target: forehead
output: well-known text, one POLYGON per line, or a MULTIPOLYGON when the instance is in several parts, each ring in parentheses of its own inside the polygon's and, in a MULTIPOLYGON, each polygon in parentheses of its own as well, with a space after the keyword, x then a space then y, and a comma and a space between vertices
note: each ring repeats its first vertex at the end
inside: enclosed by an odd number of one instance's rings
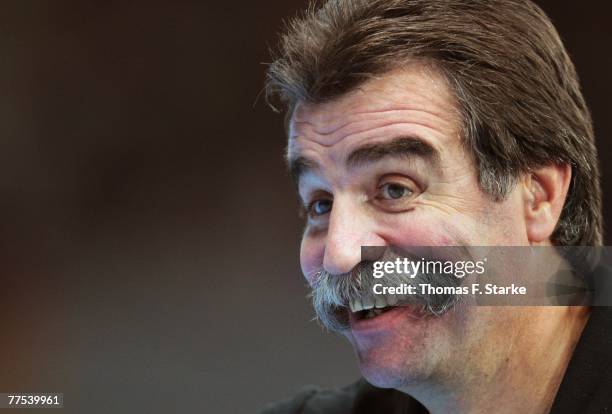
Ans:
MULTIPOLYGON (((318 104, 306 103, 299 103, 292 114, 289 125, 289 140, 288 153, 289 159, 306 144, 310 143, 328 147, 332 147, 340 143, 347 137, 363 136, 387 126, 400 125, 419 127, 435 135, 443 135, 451 139, 456 137, 461 122, 455 97, 443 75, 431 65, 420 63, 414 63, 402 68, 391 71, 370 80, 355 90, 333 101, 318 104)), ((437 144, 448 144, 443 141, 437 144)))

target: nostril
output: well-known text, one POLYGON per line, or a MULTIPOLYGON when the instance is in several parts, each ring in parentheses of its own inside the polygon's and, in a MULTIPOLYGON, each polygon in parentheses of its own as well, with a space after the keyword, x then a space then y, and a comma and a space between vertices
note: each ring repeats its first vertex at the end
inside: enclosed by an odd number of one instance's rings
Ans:
POLYGON ((331 274, 345 274, 351 272, 354 267, 361 261, 360 256, 360 251, 357 255, 353 254, 341 253, 336 251, 334 252, 326 253, 323 264, 324 269, 331 274))

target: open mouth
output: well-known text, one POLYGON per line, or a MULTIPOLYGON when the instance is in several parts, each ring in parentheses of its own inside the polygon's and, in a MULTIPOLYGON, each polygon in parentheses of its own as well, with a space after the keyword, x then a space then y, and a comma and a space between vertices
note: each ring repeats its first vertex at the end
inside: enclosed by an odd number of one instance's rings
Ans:
POLYGON ((365 320, 375 318, 375 317, 380 315, 393 309, 397 307, 384 307, 386 308, 379 309, 375 309, 363 310, 355 313, 356 319, 359 320, 365 320))
POLYGON ((352 313, 357 320, 363 320, 372 319, 380 315, 398 307, 398 298, 394 295, 376 295, 373 297, 364 297, 351 301, 350 308, 352 313))

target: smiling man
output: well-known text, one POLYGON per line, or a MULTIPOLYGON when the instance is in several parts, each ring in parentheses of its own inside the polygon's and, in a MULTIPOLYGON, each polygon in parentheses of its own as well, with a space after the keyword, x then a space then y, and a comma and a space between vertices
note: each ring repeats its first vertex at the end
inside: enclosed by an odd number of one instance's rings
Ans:
POLYGON ((604 391, 609 377, 589 371, 594 361, 609 361, 610 334, 594 340, 598 333, 610 330, 608 311, 575 306, 537 307, 416 307, 383 300, 375 303, 358 288, 363 246, 390 246, 406 249, 416 246, 600 246, 602 225, 598 165, 590 117, 573 66, 551 22, 539 8, 527 0, 366 0, 362 1, 330 1, 294 20, 283 38, 278 55, 268 72, 268 94, 279 97, 287 107, 288 162, 307 216, 300 254, 302 270, 310 286, 317 316, 325 326, 344 335, 354 347, 364 380, 334 393, 309 389, 267 411, 283 413, 496 413, 601 412, 612 407, 604 391), (588 379, 577 380, 587 369, 588 379))

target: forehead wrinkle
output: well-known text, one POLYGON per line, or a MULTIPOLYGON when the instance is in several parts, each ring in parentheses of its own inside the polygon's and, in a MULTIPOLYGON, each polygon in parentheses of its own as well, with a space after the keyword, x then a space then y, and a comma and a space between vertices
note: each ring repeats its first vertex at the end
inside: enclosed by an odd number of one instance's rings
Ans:
POLYGON ((296 136, 291 139, 288 152, 288 159, 294 154, 297 155, 304 146, 298 143, 303 142, 310 146, 329 149, 350 136, 351 140, 358 141, 367 140, 376 142, 392 136, 417 136, 428 145, 434 148, 437 152, 441 152, 441 148, 429 139, 427 139, 428 134, 419 134, 414 131, 392 131, 400 128, 398 127, 407 127, 412 129, 416 126, 430 130, 437 135, 443 134, 436 126, 425 123, 410 121, 412 122, 399 122, 389 121, 384 123, 355 131, 351 131, 351 134, 346 136, 340 136, 333 142, 323 142, 304 136, 296 136))
POLYGON ((358 119, 352 119, 337 127, 328 131, 317 131, 316 124, 304 121, 295 121, 292 130, 292 135, 289 140, 307 140, 323 147, 330 147, 341 141, 349 136, 354 136, 377 129, 395 125, 412 125, 424 127, 436 131, 446 127, 453 128, 449 120, 445 120, 436 113, 422 110, 408 109, 389 109, 391 110, 371 111, 360 113, 367 115, 374 115, 385 116, 380 119, 369 116, 358 119), (408 113, 419 113, 427 115, 424 119, 409 119, 401 116, 408 113), (427 118, 438 118, 436 120, 427 118))
MULTIPOLYGON (((411 109, 429 113, 440 118, 449 111, 454 112, 458 109, 456 97, 452 91, 445 76, 435 67, 426 62, 414 61, 409 64, 390 70, 379 76, 373 77, 352 91, 329 101, 321 102, 315 102, 301 101, 295 108, 292 115, 293 121, 301 122, 306 119, 314 121, 311 123, 321 125, 332 124, 337 119, 341 120, 346 114, 355 115, 374 113, 381 113, 389 110, 402 109, 411 109), (365 108, 375 108, 372 110, 362 110, 365 108), (432 110, 439 108, 439 112, 432 110), (405 102, 411 102, 410 106, 405 102)), ((342 122, 326 130, 318 129, 319 135, 326 135, 343 126, 342 122)))
MULTIPOLYGON (((387 104, 384 108, 361 111, 350 112, 349 118, 360 117, 370 115, 377 115, 396 112, 420 112, 440 118, 442 117, 443 113, 438 111, 433 111, 428 109, 411 106, 396 105, 394 104, 391 105, 387 104)), ((293 118, 293 123, 297 125, 308 125, 316 129, 316 124, 324 125, 331 123, 333 126, 333 121, 343 117, 328 113, 327 117, 318 117, 314 115, 310 116, 300 117, 297 113, 293 118), (313 122, 305 121, 309 118, 313 118, 313 122)), ((334 126, 330 129, 326 131, 316 131, 320 135, 328 135, 332 134, 338 130, 354 121, 352 118, 342 124, 334 126)), ((348 113, 345 111, 341 111, 342 114, 348 113)), ((370 117, 366 117, 363 119, 370 119, 370 117)))
POLYGON ((325 118, 315 119, 311 122, 305 120, 297 115, 293 117, 292 123, 299 128, 304 126, 321 136, 328 136, 338 132, 338 131, 355 122, 370 120, 376 117, 371 117, 367 115, 389 115, 397 113, 410 112, 422 113, 428 115, 439 118, 443 118, 444 113, 422 108, 417 108, 409 106, 399 106, 393 105, 392 109, 387 104, 386 107, 381 109, 377 109, 351 112, 348 120, 338 125, 334 125, 334 120, 343 118, 341 116, 329 115, 325 118), (326 124, 329 127, 325 128, 326 124), (355 118, 362 118, 360 119, 353 119, 355 118))
MULTIPOLYGON (((399 131, 397 127, 406 126, 411 127, 418 126, 431 130, 436 134, 443 134, 440 130, 429 124, 412 121, 408 122, 398 122, 388 121, 388 122, 358 131, 351 135, 351 139, 362 142, 361 147, 385 145, 394 141, 399 137, 414 137, 426 146, 431 148, 431 158, 424 153, 420 154, 413 154, 413 158, 419 155, 423 158, 428 158, 438 169, 440 166, 440 157, 444 150, 435 142, 427 138, 428 134, 424 135, 415 131, 399 131), (377 130, 376 135, 370 132, 377 130)), ((290 173, 295 183, 299 184, 299 177, 307 172, 315 172, 322 168, 320 163, 314 158, 302 153, 309 152, 315 147, 329 149, 347 137, 341 137, 335 142, 320 142, 311 138, 302 136, 297 136, 289 140, 286 157, 290 173), (302 141, 307 145, 300 145, 302 141)), ((346 158, 340 154, 335 154, 328 152, 327 156, 332 156, 332 162, 346 164, 346 158)))
POLYGON ((446 137, 456 136, 461 128, 461 118, 453 95, 446 84, 443 76, 416 68, 416 69, 392 71, 381 77, 367 82, 356 90, 331 101, 320 103, 299 102, 292 115, 289 124, 289 145, 287 149, 288 157, 296 158, 312 151, 316 158, 323 154, 336 158, 324 161, 336 163, 345 160, 345 156, 330 148, 339 145, 340 150, 346 146, 342 143, 349 139, 353 143, 373 139, 387 138, 415 134, 431 144, 440 152, 446 147, 446 137), (430 129, 435 135, 419 133, 417 127, 430 129))

